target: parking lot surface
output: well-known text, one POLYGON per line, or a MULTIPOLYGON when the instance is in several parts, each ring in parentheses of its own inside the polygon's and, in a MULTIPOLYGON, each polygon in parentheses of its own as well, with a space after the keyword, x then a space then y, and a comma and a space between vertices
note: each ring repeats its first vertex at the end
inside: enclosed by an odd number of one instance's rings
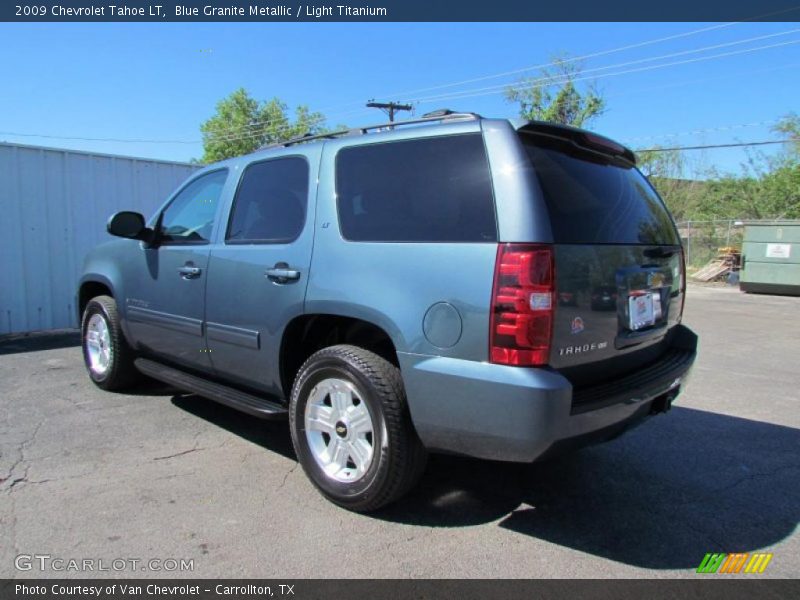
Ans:
POLYGON ((149 384, 130 394, 110 394, 97 389, 86 376, 75 332, 0 341, 0 569, 0 577, 366 577, 464 578, 469 577, 692 577, 705 552, 772 552, 774 556, 762 577, 796 577, 800 572, 800 458, 800 298, 747 295, 730 288, 692 286, 689 291, 685 320, 700 336, 700 355, 690 383, 670 414, 657 416, 615 441, 541 464, 515 465, 434 455, 419 487, 401 502, 370 516, 351 514, 323 500, 295 462, 286 423, 262 422, 206 400, 149 384), (95 572, 16 570, 15 556, 39 554, 64 559, 122 560, 193 560, 193 571, 171 572, 155 569, 95 572))

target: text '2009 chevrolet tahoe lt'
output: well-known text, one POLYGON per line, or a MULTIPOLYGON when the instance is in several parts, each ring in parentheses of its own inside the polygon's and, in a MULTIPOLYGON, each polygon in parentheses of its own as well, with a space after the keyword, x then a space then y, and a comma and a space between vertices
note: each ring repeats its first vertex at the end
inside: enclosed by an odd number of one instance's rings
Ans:
POLYGON ((108 232, 121 238, 99 246, 88 255, 78 289, 85 361, 91 379, 104 390, 124 389, 142 374, 266 419, 287 419, 297 457, 314 485, 330 500, 353 511, 372 511, 400 497, 421 476, 428 451, 526 463, 578 445, 610 439, 649 415, 667 411, 684 384, 696 355, 697 337, 681 323, 685 292, 684 257, 674 222, 653 187, 636 168, 634 153, 620 144, 583 130, 539 122, 517 122, 448 112, 386 126, 299 139, 214 164, 194 173, 147 222, 139 213, 121 212, 109 219, 108 232))

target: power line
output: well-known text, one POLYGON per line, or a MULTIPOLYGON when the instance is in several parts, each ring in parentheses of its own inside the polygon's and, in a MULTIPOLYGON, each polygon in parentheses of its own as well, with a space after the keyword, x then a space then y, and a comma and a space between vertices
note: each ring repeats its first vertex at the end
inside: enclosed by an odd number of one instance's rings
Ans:
MULTIPOLYGON (((563 63, 569 63, 641 47, 690 36, 743 23, 741 21, 720 24, 674 35, 645 41, 616 48, 583 55, 578 57, 565 59, 563 63)), ((376 97, 381 98, 402 96, 420 92, 459 86, 465 84, 510 75, 548 66, 551 63, 546 63, 492 75, 474 78, 462 81, 413 90, 399 94, 384 94, 376 97)), ((272 121, 268 120, 264 122, 257 122, 242 126, 242 130, 259 127, 272 121)), ((334 108, 321 109, 321 112, 354 106, 354 102, 334 108)), ((350 111, 347 115, 362 111, 350 111)))
MULTIPOLYGON (((589 69, 580 71, 582 76, 589 73, 630 66, 638 64, 690 54, 694 54, 724 47, 728 47, 779 36, 800 32, 800 28, 729 42, 652 57, 589 69)), ((561 75, 559 76, 538 78, 513 85, 503 84, 454 92, 448 94, 425 97, 417 100, 440 99, 462 94, 481 91, 513 89, 530 87, 541 81, 543 85, 536 87, 543 87, 560 84, 569 80, 569 75, 561 75)), ((611 75, 607 74, 596 77, 600 78, 611 75)), ((658 64, 652 67, 658 69, 658 64)), ((580 79, 587 79, 585 76, 580 79)))
POLYGON ((735 130, 745 128, 768 125, 772 125, 777 123, 782 119, 772 119, 763 121, 741 124, 720 126, 708 128, 691 130, 682 132, 662 134, 647 136, 641 136, 632 138, 628 138, 627 142, 666 138, 678 137, 682 136, 735 130))
MULTIPOLYGON (((645 41, 611 49, 574 57, 566 58, 563 62, 568 63, 575 62, 659 43, 733 26, 748 22, 757 21, 781 14, 799 11, 800 7, 796 6, 789 8, 749 17, 738 21, 724 23, 660 38, 645 41)), ((551 62, 484 76, 447 84, 438 85, 414 90, 376 96, 381 99, 392 96, 408 96, 412 94, 462 85, 525 72, 550 66, 551 62)))
MULTIPOLYGON (((274 118, 261 121, 254 121, 249 124, 235 128, 218 136, 209 136, 216 140, 243 139, 261 135, 258 129, 283 120, 282 118, 274 118), (237 132, 243 133, 240 138, 237 132)), ((338 119, 344 117, 355 114, 365 113, 366 109, 362 108, 357 110, 353 110, 341 113, 333 113, 333 115, 323 115, 316 119, 309 121, 312 126, 330 120, 338 119)), ((322 113, 327 109, 322 109, 318 112, 322 113)))
MULTIPOLYGON (((694 35, 739 24, 742 22, 729 22, 660 38, 650 40, 602 51, 592 53, 572 58, 568 58, 562 61, 566 64, 585 60, 637 48, 694 35)), ((550 66, 551 62, 541 64, 474 78, 452 83, 444 84, 398 93, 382 95, 377 97, 383 98, 393 96, 407 96, 411 94, 457 86, 521 73, 550 66)))
MULTIPOLYGON (((663 42, 698 34, 739 24, 745 21, 756 19, 761 17, 753 17, 743 21, 726 23, 669 36, 664 37, 572 58, 566 59, 562 62, 568 63, 663 42)), ((794 31, 784 32, 717 45, 704 48, 686 51, 614 65, 592 69, 586 72, 599 71, 617 67, 651 61, 672 56, 694 53, 710 49, 738 44, 779 35, 785 35, 794 31)), ((248 133, 256 129, 263 127, 283 119, 270 119, 263 121, 258 121, 239 127, 220 136, 211 136, 214 140, 225 141, 240 139, 235 137, 236 132, 248 133)), ((494 78, 526 71, 547 66, 547 64, 543 64, 493 75, 447 84, 426 88, 418 89, 409 93, 452 87, 466 83, 494 78)), ((343 116, 363 112, 357 109, 338 116, 343 116)), ((463 90, 452 94, 462 94, 471 90, 463 90)), ((326 108, 320 112, 337 109, 326 108)), ((340 107, 351 106, 351 103, 340 107)), ((504 85, 492 87, 507 87, 504 85)), ((322 122, 322 118, 317 122, 322 122)), ((384 97, 389 95, 379 96, 384 97)))
POLYGON ((659 86, 651 86, 644 88, 630 89, 623 92, 607 95, 606 98, 616 98, 644 92, 660 91, 697 83, 701 83, 705 84, 709 81, 724 79, 729 79, 733 77, 740 78, 745 75, 752 75, 759 74, 792 68, 800 67, 800 63, 789 63, 767 68, 742 71, 734 73, 717 76, 690 79, 659 86))
MULTIPOLYGON (((594 76, 574 78, 574 82, 592 79, 596 79, 652 70, 685 64, 699 62, 743 54, 800 43, 800 39, 790 41, 730 52, 666 63, 658 65, 654 65, 594 76)), ((418 99, 414 101, 421 104, 446 99, 459 99, 489 95, 501 93, 508 89, 522 89, 530 87, 547 87, 544 85, 532 86, 523 84, 515 86, 494 86, 492 87, 503 87, 503 89, 490 91, 482 91, 468 90, 451 94, 418 99)))
MULTIPOLYGON (((601 78, 651 70, 684 64, 715 59, 800 43, 800 39, 791 41, 752 48, 658 65, 603 74, 595 78, 601 78)), ((200 143, 204 140, 125 139, 119 138, 102 138, 75 136, 58 136, 46 134, 38 134, 0 131, 0 135, 10 135, 22 137, 33 137, 49 139, 129 143, 160 143, 193 144, 200 143)), ((462 90, 462 91, 416 100, 420 103, 429 102, 433 99, 456 98, 463 98, 490 94, 497 92, 481 93, 468 93, 476 90, 462 90)), ((216 141, 232 141, 261 136, 263 132, 255 131, 239 135, 231 131, 219 136, 209 136, 216 141)), ((694 53, 713 48, 732 45, 779 35, 784 35, 799 30, 792 30, 744 40, 684 52, 676 54, 694 53)), ((239 129, 262 127, 281 119, 272 119, 261 122, 252 123, 239 129)), ((271 133, 277 133, 291 129, 295 125, 287 125, 271 133)), ((594 70, 608 69, 633 63, 629 62, 616 65, 602 67, 594 70)), ((324 116, 311 121, 312 126, 327 120, 324 116)), ((632 62, 644 62, 664 58, 661 56, 632 62)), ((339 116, 364 112, 362 109, 341 114, 339 116)), ((580 77, 572 81, 579 81, 593 77, 580 77)), ((492 89, 498 86, 482 89, 492 89)))
MULTIPOLYGON (((174 140, 152 139, 108 138, 70 136, 62 136, 46 134, 24 133, 8 131, 0 131, 0 135, 10 135, 20 137, 28 137, 50 139, 105 142, 126 143, 164 143, 187 144, 193 144, 202 143, 203 140, 174 140)), ((260 136, 262 134, 257 132, 248 135, 225 138, 225 141, 232 141, 260 136)), ((293 124, 275 130, 271 133, 281 133, 294 128, 293 124)))
MULTIPOLYGON (((775 37, 800 32, 800 28, 719 44, 652 57, 590 69, 582 73, 596 72, 673 57, 701 52, 775 37)), ((457 99, 497 93, 493 91, 485 94, 473 93, 488 90, 497 90, 516 89, 526 87, 543 87, 565 82, 566 78, 544 78, 516 86, 501 85, 456 92, 417 99, 416 103, 428 103, 445 99, 457 99), (537 86, 529 85, 538 81, 546 82, 537 86)), ((681 61, 652 66, 609 73, 590 77, 586 76, 573 79, 573 81, 581 81, 589 79, 596 79, 662 68, 752 52, 784 45, 797 44, 800 40, 764 46, 681 61)), ((221 136, 212 137, 216 141, 233 141, 255 136, 251 135, 237 136, 236 133, 229 132, 221 136)), ((381 103, 371 102, 367 106, 387 109, 392 105, 401 110, 410 110, 410 104, 399 105, 395 103, 381 103)), ((258 127, 267 125, 271 121, 259 122, 244 127, 258 127)), ((393 110, 389 109, 390 115, 390 121, 393 121, 393 110)), ((325 118, 320 118, 315 124, 322 122, 325 118)), ((362 111, 351 111, 351 113, 362 111)))
POLYGON ((198 141, 182 140, 173 140, 133 139, 107 138, 82 137, 72 136, 61 136, 42 134, 23 133, 6 131, 0 131, 0 135, 11 135, 21 137, 31 137, 51 139, 87 141, 112 142, 127 143, 164 143, 187 144, 196 144, 198 141))
MULTIPOLYGON (((254 137, 259 137, 267 133, 281 133, 297 126, 287 122, 286 125, 270 131, 264 131, 269 123, 283 122, 283 119, 273 119, 260 124, 253 124, 254 129, 240 134, 233 130, 218 134, 203 134, 203 139, 198 141, 205 141, 205 139, 215 142, 225 142, 242 140, 254 137)), ((309 127, 313 127, 326 121, 326 117, 319 117, 314 119, 310 119, 307 123, 309 127)))
POLYGON ((651 152, 684 151, 685 150, 700 150, 707 149, 728 148, 754 146, 774 145, 777 144, 796 143, 798 140, 773 140, 753 142, 747 142, 723 144, 702 145, 692 146, 683 146, 667 148, 662 148, 658 147, 646 149, 638 149, 634 151, 638 153, 651 152))

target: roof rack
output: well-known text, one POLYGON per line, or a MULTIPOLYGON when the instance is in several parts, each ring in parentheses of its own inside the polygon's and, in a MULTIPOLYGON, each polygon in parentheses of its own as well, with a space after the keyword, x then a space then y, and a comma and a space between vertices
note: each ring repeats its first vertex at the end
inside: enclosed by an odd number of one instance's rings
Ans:
POLYGON ((301 143, 324 139, 334 139, 341 136, 356 135, 364 135, 373 130, 390 129, 401 126, 461 119, 467 119, 478 120, 482 118, 479 114, 468 112, 454 112, 444 109, 426 114, 419 118, 388 122, 374 125, 339 130, 315 135, 308 133, 301 136, 284 141, 265 145, 258 149, 267 149, 285 147, 301 143))

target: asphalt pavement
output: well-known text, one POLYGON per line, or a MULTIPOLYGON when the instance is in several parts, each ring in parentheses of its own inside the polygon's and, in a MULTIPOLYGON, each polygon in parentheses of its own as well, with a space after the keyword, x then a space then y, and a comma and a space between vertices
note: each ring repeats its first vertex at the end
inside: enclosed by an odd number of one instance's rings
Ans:
POLYGON ((700 353, 693 377, 673 408, 614 441, 541 464, 516 465, 434 455, 420 485, 402 501, 371 516, 352 514, 327 502, 315 490, 296 463, 286 423, 263 422, 201 398, 149 384, 127 394, 104 393, 88 381, 75 332, 0 339, 0 577, 330 577, 471 578, 482 577, 651 578, 700 577, 694 572, 706 552, 770 552, 774 555, 762 577, 796 577, 800 572, 800 457, 800 298, 742 294, 733 288, 691 286, 684 321, 700 335, 700 353), (93 571, 68 570, 69 560, 92 561, 93 571))

